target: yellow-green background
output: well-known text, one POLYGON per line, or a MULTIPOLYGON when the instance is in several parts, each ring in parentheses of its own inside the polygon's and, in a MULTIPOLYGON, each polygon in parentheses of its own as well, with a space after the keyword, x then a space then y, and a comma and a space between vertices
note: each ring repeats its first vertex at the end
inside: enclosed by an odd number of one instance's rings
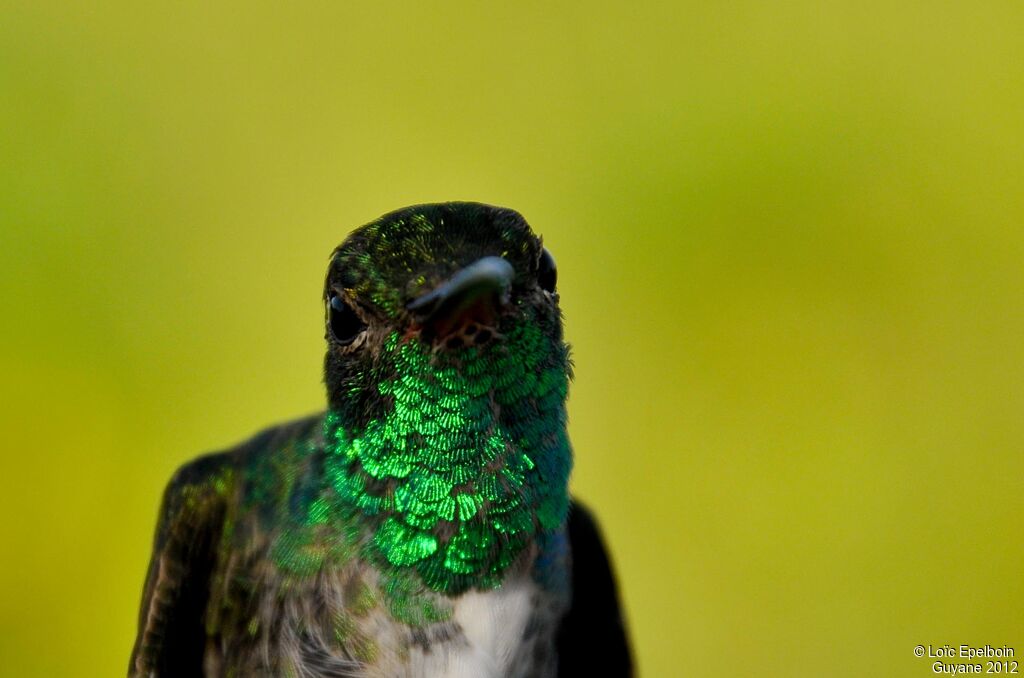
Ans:
POLYGON ((350 229, 394 208, 422 201, 472 199, 512 206, 525 214, 558 258, 564 314, 578 372, 569 403, 577 461, 573 488, 599 512, 616 561, 639 665, 646 676, 926 676, 930 665, 911 654, 915 644, 1006 643, 1024 653, 1024 544, 1022 540, 1024 457, 1024 10, 1019 2, 869 2, 506 3, 326 3, 272 8, 251 3, 4 3, 0 12, 0 356, 3 463, 0 496, 0 672, 13 676, 113 676, 125 669, 159 495, 174 468, 195 454, 236 442, 263 426, 314 410, 321 405, 322 279, 328 254, 350 229))

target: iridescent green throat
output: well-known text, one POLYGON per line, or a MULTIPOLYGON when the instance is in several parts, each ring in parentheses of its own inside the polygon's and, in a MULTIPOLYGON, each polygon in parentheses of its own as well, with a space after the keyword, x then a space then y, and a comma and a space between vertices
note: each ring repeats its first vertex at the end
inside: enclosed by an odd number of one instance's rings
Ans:
POLYGON ((348 428, 338 413, 329 412, 325 420, 326 474, 340 504, 369 518, 374 526, 372 549, 383 565, 417 573, 430 589, 446 593, 499 584, 505 571, 533 541, 542 541, 564 523, 569 503, 567 484, 572 462, 566 427, 565 401, 568 384, 568 357, 565 345, 545 335, 537 326, 524 322, 493 345, 436 352, 416 338, 404 342, 396 332, 386 339, 378 365, 389 366, 372 381, 387 405, 385 413, 357 430, 348 428))

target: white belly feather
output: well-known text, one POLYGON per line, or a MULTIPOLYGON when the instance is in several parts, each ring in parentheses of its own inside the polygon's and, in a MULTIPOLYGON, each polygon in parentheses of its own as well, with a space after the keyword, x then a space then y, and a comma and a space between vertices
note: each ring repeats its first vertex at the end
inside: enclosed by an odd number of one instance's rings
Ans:
POLYGON ((511 673, 512 664, 522 643, 527 622, 533 610, 537 585, 526 575, 505 582, 499 589, 468 592, 455 601, 453 618, 463 631, 467 644, 455 647, 446 653, 447 666, 438 668, 437 675, 449 678, 485 678, 505 676, 511 673))

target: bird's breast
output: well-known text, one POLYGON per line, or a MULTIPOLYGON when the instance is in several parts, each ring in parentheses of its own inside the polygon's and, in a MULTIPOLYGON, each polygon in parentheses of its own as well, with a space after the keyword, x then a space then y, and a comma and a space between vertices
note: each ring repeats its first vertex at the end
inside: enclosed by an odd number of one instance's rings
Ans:
POLYGON ((511 572, 500 586, 449 596, 419 590, 406 599, 395 600, 394 582, 364 561, 354 560, 339 568, 320 571, 310 577, 283 579, 267 561, 234 573, 238 595, 228 598, 234 613, 246 611, 231 622, 222 612, 219 632, 211 638, 207 654, 207 675, 263 675, 481 678, 513 676, 547 676, 556 674, 555 635, 566 601, 538 584, 527 569, 511 572), (411 619, 429 606, 442 614, 426 619, 411 619))
POLYGON ((529 624, 542 624, 544 596, 538 586, 524 574, 506 582, 500 588, 483 591, 469 591, 454 601, 452 620, 461 633, 461 642, 453 643, 439 654, 439 665, 432 667, 437 672, 425 671, 422 675, 435 675, 453 678, 470 678, 484 676, 503 676, 514 675, 516 667, 526 662, 533 664, 533 646, 538 640, 536 633, 528 637, 527 631, 529 624))

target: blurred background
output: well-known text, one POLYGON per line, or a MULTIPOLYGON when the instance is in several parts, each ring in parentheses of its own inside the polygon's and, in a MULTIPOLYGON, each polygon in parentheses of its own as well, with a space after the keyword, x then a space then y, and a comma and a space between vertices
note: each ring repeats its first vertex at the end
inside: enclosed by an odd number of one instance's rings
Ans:
POLYGON ((643 676, 925 676, 932 670, 911 652, 916 644, 1008 644, 1024 654, 1024 498, 1024 199, 1024 6, 1017 2, 578 3, 323 3, 275 9, 250 3, 3 3, 0 12, 0 369, 4 444, 0 508, 0 658, 10 676, 114 676, 126 670, 161 489, 180 463, 322 406, 322 282, 329 252, 353 228, 393 209, 416 202, 467 199, 510 206, 524 213, 558 260, 562 301, 578 374, 569 401, 576 461, 573 490, 599 513, 613 554, 643 676))

